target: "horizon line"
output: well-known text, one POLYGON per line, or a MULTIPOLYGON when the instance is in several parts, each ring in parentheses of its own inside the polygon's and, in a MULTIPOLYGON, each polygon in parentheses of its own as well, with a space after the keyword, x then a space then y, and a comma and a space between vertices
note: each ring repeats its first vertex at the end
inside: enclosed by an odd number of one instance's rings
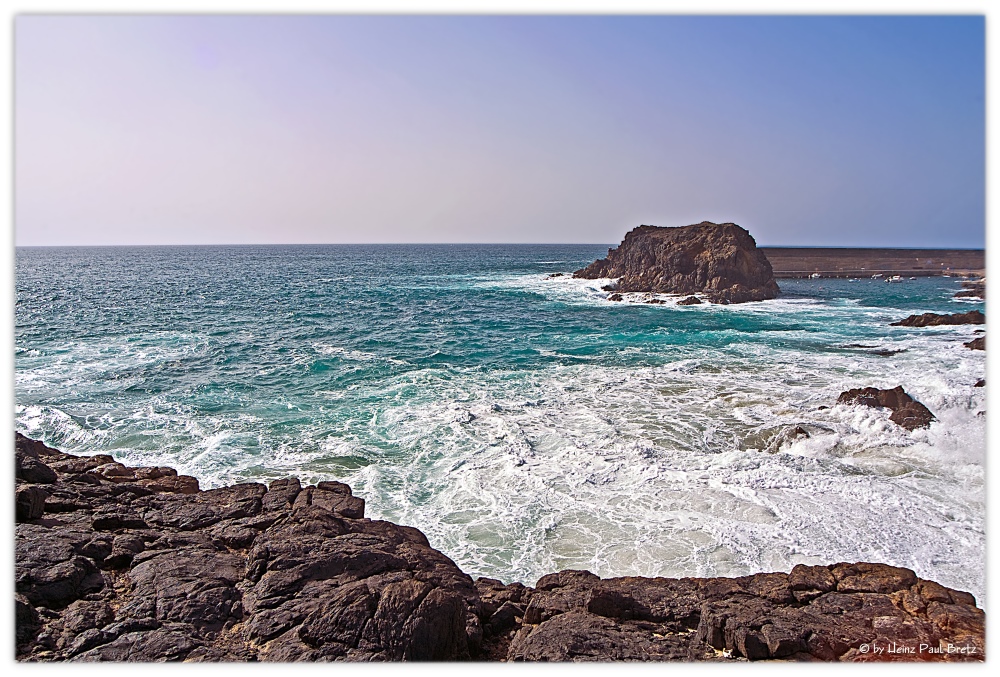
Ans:
MULTIPOLYGON (((184 247, 281 247, 304 246, 462 246, 467 245, 490 246, 591 246, 617 246, 621 244, 593 242, 290 242, 286 243, 181 243, 135 244, 124 243, 108 244, 40 244, 14 245, 14 249, 29 248, 95 248, 184 247)), ((944 250, 985 251, 985 246, 954 246, 950 247, 932 246, 887 246, 857 245, 804 245, 758 244, 756 248, 809 249, 872 249, 915 250, 944 250)))

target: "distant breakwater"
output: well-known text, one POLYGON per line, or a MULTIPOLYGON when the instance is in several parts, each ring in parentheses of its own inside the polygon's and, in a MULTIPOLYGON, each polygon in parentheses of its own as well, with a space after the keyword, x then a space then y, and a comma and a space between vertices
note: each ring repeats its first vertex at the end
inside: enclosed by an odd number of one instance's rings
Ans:
POLYGON ((898 275, 912 277, 951 275, 980 275, 985 273, 985 249, 904 249, 819 247, 768 247, 760 246, 761 250, 770 262, 775 278, 794 278, 807 277, 817 273, 824 277, 869 277, 876 274, 885 276, 898 275))

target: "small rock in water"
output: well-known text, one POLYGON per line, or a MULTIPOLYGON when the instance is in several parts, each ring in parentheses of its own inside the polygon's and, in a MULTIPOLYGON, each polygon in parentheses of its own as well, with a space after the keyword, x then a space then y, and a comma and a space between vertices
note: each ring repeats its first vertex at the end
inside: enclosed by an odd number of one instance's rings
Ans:
POLYGON ((692 305, 701 304, 702 302, 698 297, 694 296, 689 296, 685 298, 677 301, 677 305, 692 305))
POLYGON ((962 344, 967 347, 974 350, 985 350, 985 336, 981 336, 969 342, 962 344))
POLYGON ((974 385, 973 387, 985 387, 986 383, 985 379, 979 379, 974 385))
POLYGON ((893 411, 890 420, 911 431, 921 427, 928 427, 935 417, 923 404, 915 400, 903 390, 901 385, 893 389, 883 390, 872 387, 851 389, 842 393, 837 400, 839 404, 854 404, 867 406, 875 408, 888 408, 893 411))
POLYGON ((620 301, 624 300, 621 294, 615 293, 616 294, 611 294, 608 298, 609 301, 620 301))

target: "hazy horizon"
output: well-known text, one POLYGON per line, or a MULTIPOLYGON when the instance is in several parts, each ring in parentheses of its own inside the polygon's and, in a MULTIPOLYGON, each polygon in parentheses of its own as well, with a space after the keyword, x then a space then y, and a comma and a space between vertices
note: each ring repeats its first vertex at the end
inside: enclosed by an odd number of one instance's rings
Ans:
MULTIPOLYGON (((41 245, 27 245, 17 244, 15 248, 103 248, 164 247, 267 247, 352 246, 360 247, 371 246, 467 246, 471 245, 484 246, 610 246, 617 247, 621 243, 601 242, 316 242, 228 243, 211 243, 133 244, 102 244, 68 245, 55 244, 41 245)), ((758 244, 758 248, 769 249, 879 249, 920 251, 925 250, 963 250, 976 251, 985 250, 985 247, 925 247, 921 246, 907 247, 875 247, 844 245, 784 245, 780 244, 762 245, 758 244)))
POLYGON ((763 246, 983 249, 985 242, 985 24, 983 16, 790 16, 76 15, 19 15, 15 21, 15 237, 17 246, 451 243, 614 244, 637 225, 682 226, 707 220, 738 223, 763 246))

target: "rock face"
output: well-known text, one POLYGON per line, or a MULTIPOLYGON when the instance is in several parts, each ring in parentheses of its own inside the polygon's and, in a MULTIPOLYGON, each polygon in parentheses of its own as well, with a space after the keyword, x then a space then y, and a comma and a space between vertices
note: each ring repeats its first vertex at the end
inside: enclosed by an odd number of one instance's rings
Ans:
POLYGON ((790 573, 769 573, 737 578, 677 579, 620 578, 603 580, 586 571, 566 571, 542 577, 523 608, 521 623, 509 643, 508 660, 520 661, 645 660, 724 660, 729 657, 830 661, 901 660, 978 656, 983 616, 966 593, 954 593, 937 584, 919 580, 911 570, 878 564, 858 563, 827 566, 795 566, 790 573), (946 645, 969 647, 967 655, 928 653, 946 645), (913 649, 913 654, 887 653, 890 644, 913 649), (945 638, 952 633, 961 638, 956 642, 945 638))
POLYGON ((200 491, 187 481, 158 482, 165 469, 129 468, 99 456, 76 458, 16 434, 18 514, 16 529, 16 648, 18 661, 284 661, 515 660, 519 661, 800 659, 805 660, 984 660, 984 615, 971 595, 922 580, 908 569, 865 563, 793 568, 791 573, 771 573, 735 578, 600 578, 586 571, 564 571, 542 577, 534 588, 482 578, 474 582, 414 528, 363 518, 364 504, 345 484, 333 481, 305 487, 293 478, 200 491), (891 643, 913 653, 886 651, 891 643))
POLYGON ((947 314, 926 313, 919 315, 911 315, 903 320, 893 323, 889 326, 923 327, 932 326, 976 324, 985 324, 985 316, 980 310, 974 310, 965 313, 947 314))
POLYGON ((574 277, 587 279, 618 278, 616 292, 649 292, 682 294, 703 293, 714 303, 741 303, 775 298, 779 292, 770 264, 748 231, 733 223, 717 224, 705 221, 699 224, 674 228, 643 225, 629 231, 618 248, 609 250, 608 256, 574 273, 574 277))
POLYGON ((935 417, 923 404, 915 400, 905 392, 901 385, 891 390, 882 390, 872 387, 852 389, 841 393, 838 399, 838 403, 863 405, 875 408, 888 408, 892 410, 890 420, 911 431, 921 427, 928 427, 935 417))
POLYGON ((106 457, 74 457, 16 435, 18 492, 44 491, 42 515, 35 509, 19 512, 16 530, 17 655, 20 660, 134 661, 457 660, 477 656, 481 640, 480 599, 472 579, 428 543, 419 530, 363 518, 364 503, 343 483, 323 482, 314 487, 302 487, 297 479, 279 480, 267 485, 250 483, 188 494, 176 492, 176 484, 139 483, 152 469, 127 468, 106 457))

